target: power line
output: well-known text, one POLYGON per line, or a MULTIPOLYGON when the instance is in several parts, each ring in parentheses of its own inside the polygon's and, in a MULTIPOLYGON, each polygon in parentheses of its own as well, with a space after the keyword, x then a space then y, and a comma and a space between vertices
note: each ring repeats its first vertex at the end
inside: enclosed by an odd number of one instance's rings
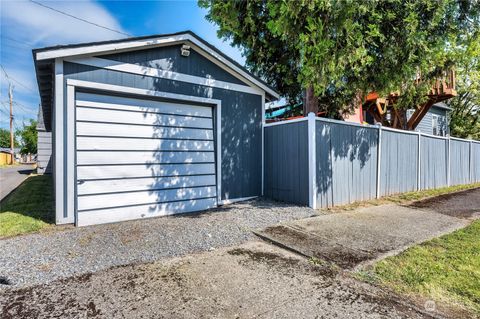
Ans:
POLYGON ((56 9, 48 6, 36 1, 32 0, 30 0, 30 2, 49 9, 59 13, 70 17, 89 24, 120 34, 128 36, 132 36, 132 35, 104 26, 98 24, 75 16, 70 14, 56 9))
POLYGON ((4 67, 1 63, 0 66, 5 75, 8 80, 12 80, 18 84, 26 89, 32 91, 30 92, 36 93, 36 91, 31 88, 26 86, 12 77, 10 76, 9 76, 4 67))
POLYGON ((32 45, 26 42, 15 39, 5 35, 1 35, 2 38, 15 42, 28 47, 31 48, 32 46, 32 45))

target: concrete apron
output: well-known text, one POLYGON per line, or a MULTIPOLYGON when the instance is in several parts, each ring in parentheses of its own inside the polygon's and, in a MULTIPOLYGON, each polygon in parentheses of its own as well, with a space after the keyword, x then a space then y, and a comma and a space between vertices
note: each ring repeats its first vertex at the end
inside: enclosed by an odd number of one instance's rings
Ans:
POLYGON ((331 262, 346 270, 364 266, 389 255, 396 254, 412 245, 453 231, 468 225, 471 221, 433 212, 395 205, 386 205, 382 206, 369 207, 349 212, 324 215, 285 223, 254 232, 260 237, 282 247, 296 252, 304 256, 316 258, 331 262))

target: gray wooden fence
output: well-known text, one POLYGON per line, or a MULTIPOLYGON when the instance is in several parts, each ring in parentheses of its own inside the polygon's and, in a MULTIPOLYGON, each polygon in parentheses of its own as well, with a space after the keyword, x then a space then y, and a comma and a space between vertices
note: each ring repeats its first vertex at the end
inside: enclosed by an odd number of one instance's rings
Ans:
POLYGON ((376 198, 389 195, 418 190, 438 188, 447 186, 480 182, 480 142, 449 137, 441 137, 377 126, 370 126, 316 117, 311 113, 307 118, 269 124, 265 124, 265 159, 264 195, 277 200, 306 205, 315 208, 323 208, 376 198))

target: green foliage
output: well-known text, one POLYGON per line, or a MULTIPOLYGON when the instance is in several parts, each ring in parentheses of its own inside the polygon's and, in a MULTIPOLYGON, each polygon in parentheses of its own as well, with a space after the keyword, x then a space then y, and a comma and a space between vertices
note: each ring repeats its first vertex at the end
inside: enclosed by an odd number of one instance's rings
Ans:
POLYGON ((37 152, 37 144, 38 134, 36 129, 37 123, 36 121, 32 120, 30 120, 30 124, 28 125, 24 125, 23 129, 19 132, 19 133, 21 140, 21 148, 20 153, 23 154, 36 154, 37 152))
POLYGON ((480 114, 479 110, 480 106, 480 32, 470 34, 465 34, 471 39, 466 46, 460 47, 456 50, 457 88, 458 96, 448 101, 448 104, 453 110, 450 115, 450 127, 451 135, 463 138, 470 138, 480 140, 480 114))
MULTIPOLYGON (((3 147, 10 148, 10 131, 6 129, 0 128, 0 147, 3 147)), ((18 142, 15 135, 14 136, 14 145, 17 146, 18 146, 18 142)))
POLYGON ((50 226, 54 221, 54 203, 52 177, 49 175, 38 175, 28 177, 15 191, 2 201, 0 208, 0 237, 12 236, 40 230, 50 226))
POLYGON ((207 19, 219 25, 218 36, 231 40, 233 45, 241 47, 248 67, 273 85, 291 100, 298 100, 302 88, 313 87, 322 107, 330 116, 352 109, 367 92, 375 91, 385 95, 393 91, 401 91, 398 107, 410 107, 423 101, 434 77, 445 67, 452 65, 455 57, 452 48, 464 45, 468 39, 463 35, 479 31, 479 7, 477 3, 457 0, 422 0, 354 1, 308 0, 288 1, 260 0, 240 1, 200 0, 198 5, 208 9, 207 19), (415 85, 414 80, 420 72, 424 81, 421 85, 415 85))
POLYGON ((378 263, 374 267, 372 275, 379 281, 391 287, 400 292, 422 295, 426 298, 441 302, 445 302, 467 308, 480 316, 480 221, 475 221, 470 226, 458 231, 410 248, 398 256, 390 257, 378 263))

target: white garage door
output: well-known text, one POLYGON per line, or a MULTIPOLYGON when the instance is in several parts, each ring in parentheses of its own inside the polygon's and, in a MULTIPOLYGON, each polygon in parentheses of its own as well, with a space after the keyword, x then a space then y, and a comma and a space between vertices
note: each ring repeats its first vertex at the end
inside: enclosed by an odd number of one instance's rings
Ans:
POLYGON ((78 92, 76 96, 76 137, 77 225, 85 225, 203 210, 217 205, 213 111, 211 107, 145 100, 78 92))

